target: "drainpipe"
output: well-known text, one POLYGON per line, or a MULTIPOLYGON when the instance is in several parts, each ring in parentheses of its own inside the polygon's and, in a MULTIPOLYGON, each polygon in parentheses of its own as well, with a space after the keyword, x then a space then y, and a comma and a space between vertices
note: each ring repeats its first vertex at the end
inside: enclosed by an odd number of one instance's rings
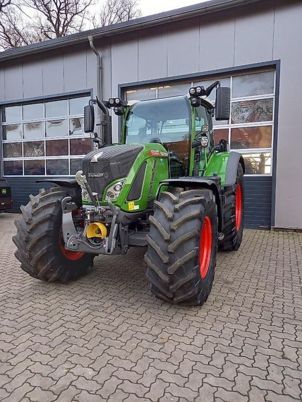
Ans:
POLYGON ((103 71, 102 64, 102 54, 98 52, 94 45, 92 36, 88 36, 90 47, 96 56, 97 58, 97 96, 101 101, 103 98, 103 94, 102 81, 102 69, 103 71))
POLYGON ((100 123, 101 127, 101 131, 100 135, 102 146, 111 145, 112 143, 111 117, 106 107, 103 102, 103 76, 102 57, 102 53, 98 52, 94 45, 92 36, 88 36, 88 38, 91 50, 93 51, 97 58, 97 104, 100 110, 99 113, 100 123))

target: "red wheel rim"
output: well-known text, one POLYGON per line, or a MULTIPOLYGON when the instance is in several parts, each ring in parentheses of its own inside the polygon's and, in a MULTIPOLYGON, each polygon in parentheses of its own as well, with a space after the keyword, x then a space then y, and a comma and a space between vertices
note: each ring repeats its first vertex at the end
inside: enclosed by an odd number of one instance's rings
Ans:
POLYGON ((236 188, 235 203, 235 220, 236 230, 239 231, 241 227, 242 219, 242 189, 241 184, 237 184, 236 188))
POLYGON ((60 250, 63 256, 67 259, 71 261, 76 261, 82 258, 82 257, 86 254, 82 252, 77 252, 66 249, 64 245, 63 239, 61 239, 61 240, 59 243, 60 250))
POLYGON ((200 234, 199 251, 199 263, 200 275, 203 280, 205 278, 207 274, 209 269, 212 251, 212 224, 210 218, 206 216, 203 223, 200 234))

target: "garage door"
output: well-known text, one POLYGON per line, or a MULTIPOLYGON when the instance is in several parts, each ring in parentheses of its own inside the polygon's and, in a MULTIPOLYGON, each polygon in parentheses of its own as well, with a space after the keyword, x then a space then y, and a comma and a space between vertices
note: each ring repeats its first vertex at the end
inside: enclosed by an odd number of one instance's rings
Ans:
MULTIPOLYGON (((200 84, 206 86, 218 78, 224 86, 231 87, 231 119, 227 121, 214 121, 214 137, 216 144, 221 139, 227 139, 230 149, 242 153, 246 167, 245 186, 246 192, 245 207, 245 223, 247 227, 262 227, 267 228, 271 227, 272 175, 273 147, 275 91, 275 70, 251 71, 247 73, 235 74, 212 78, 208 77, 201 79, 171 82, 159 85, 138 86, 125 89, 124 95, 128 101, 153 99, 186 94, 190 86, 200 84)), ((214 102, 215 91, 211 94, 210 99, 214 102)))
MULTIPOLYGON (((0 111, 2 123, 3 141, 3 173, 11 185, 14 203, 14 210, 18 210, 21 204, 27 204, 29 193, 35 194, 42 186, 35 181, 46 176, 52 177, 73 176, 81 167, 82 157, 93 149, 93 144, 89 134, 85 134, 83 130, 83 109, 90 99, 90 94, 84 95, 79 94, 79 96, 65 97, 34 102, 26 102, 5 106, 0 111)), ((48 186, 44 183, 43 187, 48 186)))

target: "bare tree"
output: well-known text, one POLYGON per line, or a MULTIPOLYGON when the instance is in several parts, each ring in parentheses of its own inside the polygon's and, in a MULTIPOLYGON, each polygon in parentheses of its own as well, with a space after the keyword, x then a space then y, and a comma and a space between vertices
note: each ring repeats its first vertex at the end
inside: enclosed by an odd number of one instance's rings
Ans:
POLYGON ((106 1, 98 16, 92 17, 92 7, 94 0, 0 0, 0 48, 5 49, 13 47, 18 47, 45 40, 65 36, 72 33, 79 32, 92 26, 97 27, 130 20, 141 15, 138 5, 138 0, 106 0, 106 1))
POLYGON ((11 0, 0 0, 0 13, 8 6, 11 4, 11 0))
POLYGON ((0 21, 0 48, 4 49, 22 46, 48 39, 65 36, 69 34, 81 31, 89 8, 94 0, 23 0, 14 2, 13 0, 0 0, 0 5, 2 5, 2 9, 0 21))
POLYGON ((82 30, 86 15, 88 10, 91 5, 93 0, 23 0, 24 4, 27 8, 36 12, 36 16, 35 25, 41 36, 47 39, 51 39, 55 37, 61 37, 71 33, 77 32, 82 30))
POLYGON ((0 48, 5 49, 13 47, 18 47, 41 41, 42 39, 38 32, 34 30, 32 26, 28 22, 24 20, 23 15, 17 8, 13 7, 9 7, 1 13, 0 22, 0 48))
POLYGON ((101 27, 117 23, 128 21, 135 18, 141 16, 141 12, 139 8, 139 0, 107 0, 101 10, 99 15, 94 17, 93 22, 94 27, 101 27))

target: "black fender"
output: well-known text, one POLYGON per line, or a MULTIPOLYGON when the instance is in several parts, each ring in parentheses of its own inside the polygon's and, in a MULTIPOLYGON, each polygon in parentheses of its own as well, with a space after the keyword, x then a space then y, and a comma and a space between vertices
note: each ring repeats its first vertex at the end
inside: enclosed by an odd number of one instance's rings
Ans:
POLYGON ((42 182, 54 184, 61 187, 65 189, 69 196, 73 197, 73 198, 78 206, 79 208, 82 204, 82 201, 81 188, 78 184, 76 180, 71 178, 61 178, 57 177, 59 178, 48 178, 36 180, 37 183, 44 183, 42 182))
POLYGON ((71 178, 46 178, 44 179, 40 179, 35 181, 38 183, 47 182, 51 183, 56 184, 59 186, 70 188, 80 188, 76 180, 71 178))
POLYGON ((176 187, 182 187, 188 189, 194 189, 205 188, 211 190, 214 194, 217 207, 218 219, 218 224, 219 232, 221 232, 223 228, 222 197, 221 192, 220 177, 216 176, 206 177, 199 177, 190 176, 186 177, 182 177, 173 179, 168 179, 161 181, 158 193, 159 194, 161 187, 166 185, 176 187))
POLYGON ((245 167, 244 160, 241 154, 237 152, 230 152, 226 167, 225 180, 225 186, 233 186, 236 182, 237 174, 238 164, 242 164, 243 171, 245 174, 245 167))

